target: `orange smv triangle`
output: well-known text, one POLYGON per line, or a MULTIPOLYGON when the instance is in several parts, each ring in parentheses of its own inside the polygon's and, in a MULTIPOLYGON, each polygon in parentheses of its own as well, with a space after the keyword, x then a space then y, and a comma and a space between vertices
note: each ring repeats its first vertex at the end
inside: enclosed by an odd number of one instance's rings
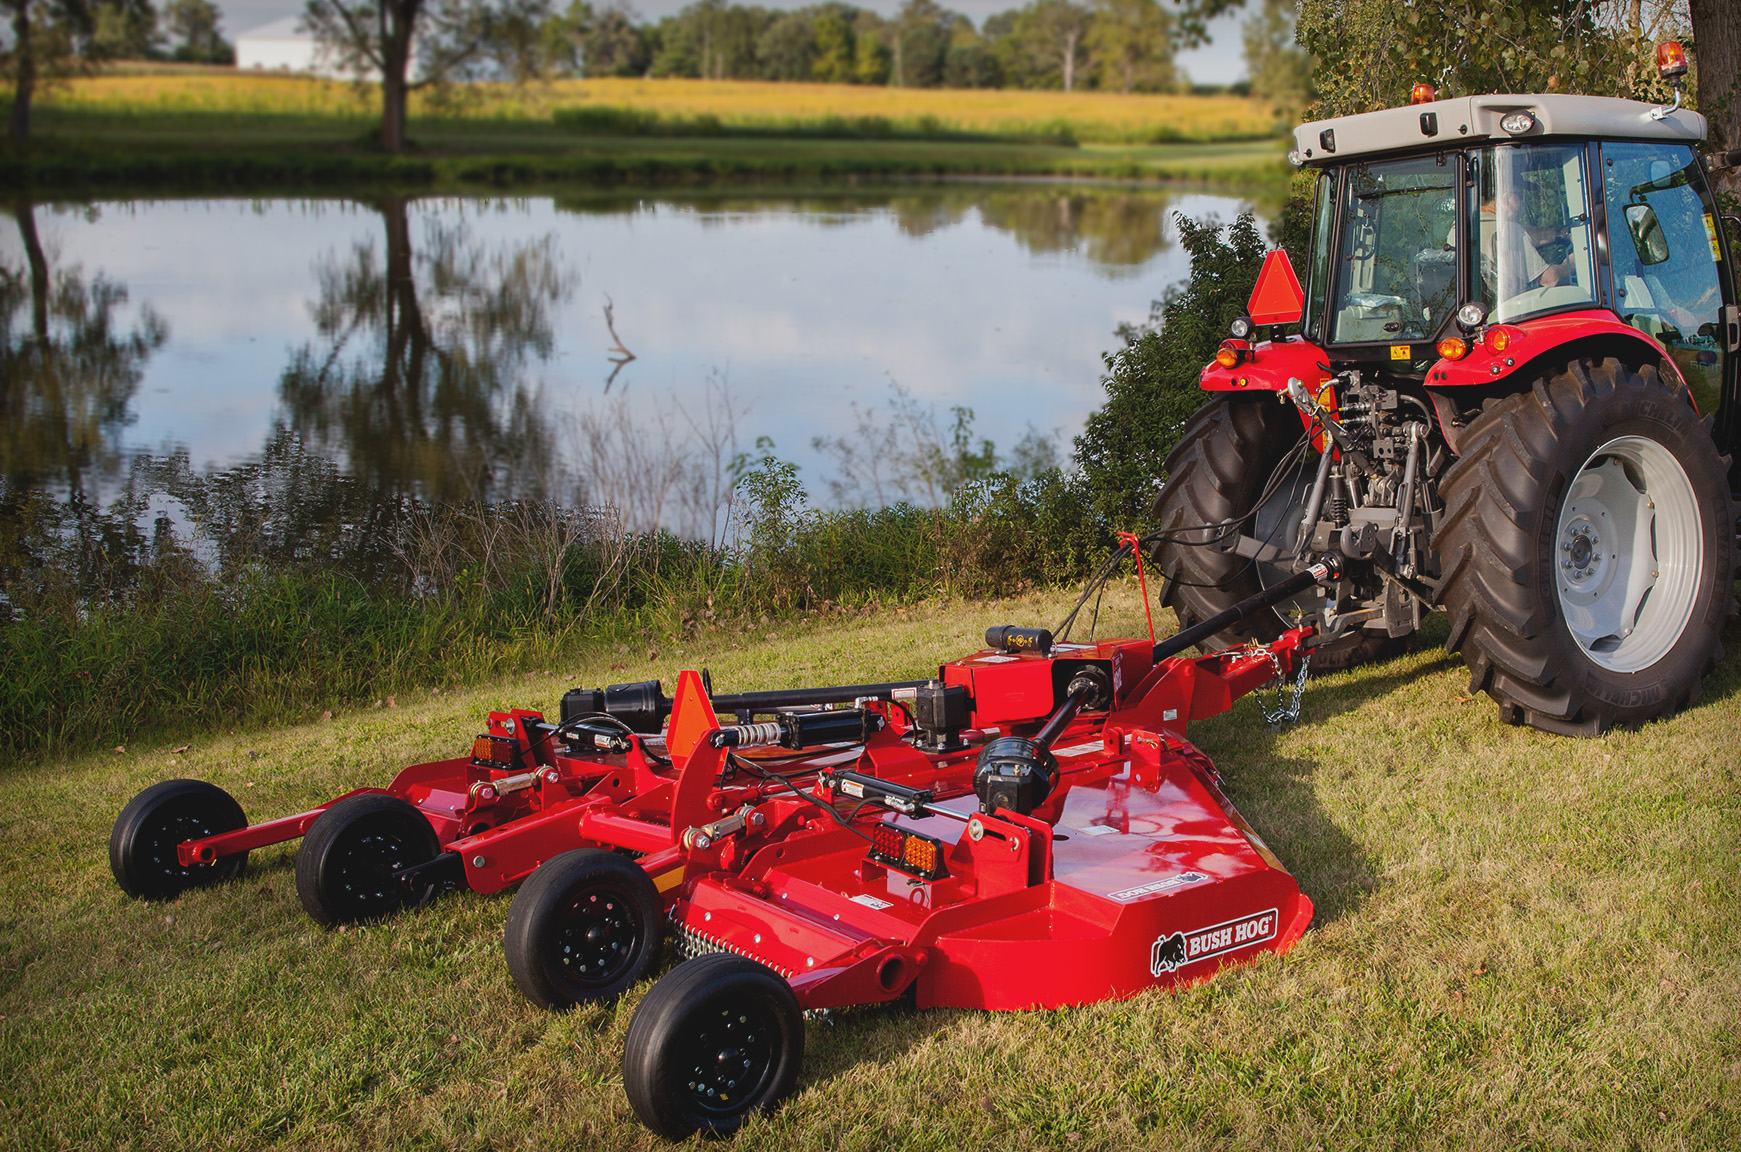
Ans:
POLYGON ((719 727, 719 722, 705 690, 701 676, 694 671, 686 670, 679 674, 667 735, 667 750, 674 759, 686 759, 705 735, 719 727))
POLYGON ((1303 313, 1304 293, 1285 251, 1278 249, 1267 254, 1248 303, 1248 314, 1254 325, 1290 324, 1299 321, 1303 313))

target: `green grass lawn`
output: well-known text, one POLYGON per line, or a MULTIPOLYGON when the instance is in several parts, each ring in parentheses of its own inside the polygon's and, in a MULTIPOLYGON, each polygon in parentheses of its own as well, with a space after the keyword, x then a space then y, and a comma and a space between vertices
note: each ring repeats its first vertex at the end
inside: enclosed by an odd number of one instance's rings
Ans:
POLYGON ((402 158, 380 153, 369 140, 376 121, 365 116, 181 111, 120 112, 49 106, 37 112, 31 151, 0 156, 0 183, 44 189, 116 185, 177 188, 306 186, 377 180, 412 187, 457 188, 566 182, 677 183, 707 180, 972 176, 1065 176, 1247 185, 1279 184, 1287 178, 1279 143, 1270 140, 1136 145, 1092 143, 1072 148, 1023 143, 908 140, 843 140, 716 137, 681 138, 585 136, 542 119, 417 118, 412 123, 413 148, 402 158))
MULTIPOLYGON (((1741 720, 1741 627, 1728 627, 1729 658, 1707 681, 1702 705, 1638 732, 1582 742, 1500 725, 1491 701, 1468 698, 1462 664, 1436 646, 1442 619, 1414 655, 1312 682, 1302 724, 1271 730, 1248 699, 1191 732, 1226 775, 1231 795, 1318 905, 1316 925, 1289 955, 1226 971, 1207 984, 1121 1003, 1036 1013, 857 1011, 809 1027, 807 1063, 794 1098, 722 1146, 760 1149, 1440 1147, 1735 1148, 1741 1141, 1741 841, 1735 752, 1741 720)), ((302 727, 210 735, 183 751, 140 746, 0 773, 0 1146, 164 1149, 221 1147, 656 1148, 620 1093, 620 1044, 643 985, 618 1004, 551 1017, 522 1000, 504 971, 499 940, 510 897, 452 896, 389 924, 327 933, 303 916, 293 891, 293 846, 256 852, 238 883, 157 906, 123 898, 107 871, 109 823, 132 793, 165 776, 201 776, 234 792, 254 819, 289 813, 354 784, 382 784, 403 764, 462 751, 491 706, 549 707, 566 687, 640 678, 706 662, 723 690, 909 677, 973 648, 986 624, 1054 622, 1067 597, 1049 592, 1000 603, 937 603, 809 624, 754 623, 658 654, 612 650, 475 690, 407 698, 302 727)), ((1141 608, 1128 585, 1114 595, 1111 632, 1139 633, 1141 608)))

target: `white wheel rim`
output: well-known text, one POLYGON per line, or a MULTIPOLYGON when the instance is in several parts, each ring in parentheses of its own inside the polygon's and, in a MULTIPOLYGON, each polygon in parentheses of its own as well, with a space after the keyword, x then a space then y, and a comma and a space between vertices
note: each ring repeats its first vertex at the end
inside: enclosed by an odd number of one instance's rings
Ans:
POLYGON ((1582 465, 1569 488, 1559 516, 1551 558, 1560 607, 1572 636, 1592 662, 1609 671, 1626 673, 1644 670, 1665 656, 1686 630, 1696 600, 1703 556, 1702 520, 1693 487, 1678 459, 1656 440, 1626 435, 1602 444, 1582 465))

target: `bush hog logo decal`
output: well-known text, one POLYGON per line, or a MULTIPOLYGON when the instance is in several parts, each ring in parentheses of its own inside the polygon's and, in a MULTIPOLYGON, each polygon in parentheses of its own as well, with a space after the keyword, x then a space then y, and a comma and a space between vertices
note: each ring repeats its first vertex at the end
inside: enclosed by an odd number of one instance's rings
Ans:
POLYGON ((1254 944, 1274 939, 1277 933, 1278 910, 1271 910, 1225 922, 1189 933, 1176 932, 1156 940, 1151 951, 1151 974, 1157 977, 1172 973, 1185 966, 1254 944))

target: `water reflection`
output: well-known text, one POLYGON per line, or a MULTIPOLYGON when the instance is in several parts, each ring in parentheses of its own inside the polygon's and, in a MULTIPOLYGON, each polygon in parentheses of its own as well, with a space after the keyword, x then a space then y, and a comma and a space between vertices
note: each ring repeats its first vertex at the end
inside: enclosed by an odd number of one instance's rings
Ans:
POLYGON ((334 566, 368 582, 404 565, 404 535, 432 505, 486 506, 527 496, 609 508, 625 529, 665 528, 718 542, 740 449, 767 434, 820 500, 843 467, 815 445, 862 439, 853 414, 882 406, 894 381, 929 408, 977 410, 979 432, 1009 449, 1031 426, 1064 442, 1099 397, 1099 354, 1184 267, 1167 228, 1171 210, 1230 217, 1240 204, 1123 188, 946 184, 773 197, 709 191, 677 200, 604 190, 539 201, 405 200, 123 203, 48 215, 30 201, 15 202, 0 257, 0 603, 28 584, 37 603, 109 600, 185 561, 228 576, 248 567, 334 566), (1152 279, 1136 286, 1108 282, 1138 272, 1152 279))
POLYGON ((0 468, 9 488, 32 489, 45 485, 64 486, 74 497, 83 493, 90 475, 114 475, 121 458, 120 431, 129 421, 129 407, 143 375, 145 361, 168 339, 167 325, 146 305, 131 330, 117 315, 128 302, 128 290, 98 272, 89 276, 78 265, 54 267, 41 241, 36 224, 36 204, 22 198, 11 205, 23 254, 22 264, 0 263, 0 450, 0 468))
POLYGON ((319 296, 311 311, 319 337, 295 352, 278 386, 288 425, 310 444, 342 457, 354 476, 386 493, 417 492, 429 499, 482 498, 506 490, 543 495, 553 462, 552 438, 528 368, 549 359, 555 345, 550 310, 571 292, 571 279, 561 268, 553 235, 515 244, 489 245, 477 241, 465 223, 430 220, 415 245, 405 198, 385 197, 367 202, 384 226, 381 251, 372 240, 357 244, 344 256, 329 254, 317 266, 319 296))
MULTIPOLYGON (((918 239, 959 225, 975 214, 984 224, 1015 239, 1025 250, 1035 253, 1078 253, 1109 275, 1135 269, 1171 249, 1173 242, 1168 225, 1172 196, 1152 190, 1087 185, 1074 187, 1012 187, 964 182, 916 187, 898 192, 884 190, 811 197, 700 194, 686 198, 682 204, 709 220, 776 211, 801 213, 823 224, 841 225, 876 214, 889 214, 903 234, 918 239)), ((557 206, 564 211, 592 215, 620 215, 650 205, 643 198, 621 194, 559 196, 557 206)))

